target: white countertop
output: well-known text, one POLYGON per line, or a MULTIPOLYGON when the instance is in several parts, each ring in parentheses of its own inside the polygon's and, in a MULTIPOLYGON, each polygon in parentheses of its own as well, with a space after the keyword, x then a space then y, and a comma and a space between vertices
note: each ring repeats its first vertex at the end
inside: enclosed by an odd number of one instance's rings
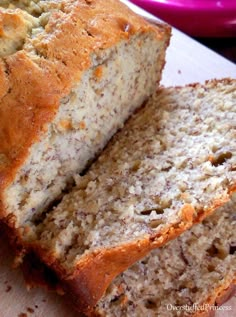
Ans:
MULTIPOLYGON (((166 62, 163 74, 162 84, 166 86, 184 85, 193 82, 203 82, 207 79, 229 77, 236 78, 236 65, 191 38, 183 33, 175 29, 172 29, 172 37, 167 51, 166 62)), ((150 19, 157 19, 152 15, 150 14, 126 0, 120 0, 127 4, 137 13, 150 19)))

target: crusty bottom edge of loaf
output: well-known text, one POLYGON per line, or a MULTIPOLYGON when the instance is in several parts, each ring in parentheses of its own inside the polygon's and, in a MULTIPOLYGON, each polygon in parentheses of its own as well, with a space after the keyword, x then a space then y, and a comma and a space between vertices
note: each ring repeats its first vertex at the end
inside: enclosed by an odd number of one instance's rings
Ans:
MULTIPOLYGON (((31 254, 26 257, 24 263, 23 268, 26 281, 29 287, 32 287, 40 285, 50 289, 56 290, 58 293, 67 295, 64 297, 66 298, 71 296, 65 293, 60 282, 60 281, 53 271, 44 264, 40 263, 40 261, 35 255, 31 254)), ((215 287, 215 289, 213 284, 212 287, 211 292, 209 292, 209 297, 200 305, 204 305, 206 308, 214 305, 221 305, 226 302, 229 298, 233 296, 236 290, 236 276, 228 275, 230 276, 225 276, 224 280, 221 282, 220 286, 215 287)), ((207 312, 207 308, 206 310, 192 314, 191 316, 196 317, 202 317, 213 316, 214 310, 209 309, 207 312)), ((92 309, 92 310, 86 313, 90 316, 102 316, 92 309)), ((221 210, 219 210, 218 213, 219 215, 221 210)))
POLYGON ((95 313, 101 316, 111 316, 122 317, 120 316, 138 317, 146 315, 150 317, 207 316, 217 310, 212 306, 223 304, 235 290, 234 286, 236 279, 236 263, 235 242, 236 236, 235 201, 222 208, 219 208, 217 212, 176 239, 165 246, 161 249, 152 251, 147 257, 136 263, 130 268, 117 277, 108 288, 104 296, 96 306, 95 313))
MULTIPOLYGON (((35 252, 25 255, 22 266, 26 283, 30 289, 31 288, 39 285, 55 291, 61 294, 67 294, 72 300, 76 310, 89 314, 93 309, 96 304, 103 295, 110 284, 117 274, 109 275, 106 280, 104 270, 101 275, 99 269, 102 263, 104 266, 104 258, 97 254, 90 260, 88 265, 83 273, 83 268, 77 271, 72 279, 66 279, 60 275, 56 262, 52 267, 42 262, 35 252), (94 279, 97 274, 98 284, 94 285, 94 279), (89 279, 89 274, 93 276, 94 278, 89 279), (101 280, 105 282, 102 285, 101 280), (101 263, 98 261, 100 257, 101 263), (93 284, 89 284, 91 280, 93 284)), ((136 244, 130 247, 130 257, 121 258, 122 248, 115 250, 111 250, 111 257, 116 256, 120 265, 118 268, 119 272, 124 271, 129 267, 131 262, 133 263, 144 257, 155 248, 160 247, 172 240, 176 238, 190 228, 190 223, 182 223, 179 228, 180 229, 171 230, 159 239, 154 240, 154 247, 150 241, 145 241, 143 253, 142 250, 142 245, 138 250, 136 244), (135 255, 135 260, 131 257, 135 255)), ((211 210, 211 212, 205 212, 197 219, 195 219, 191 225, 197 225, 216 210, 211 210)), ((230 281, 225 287, 220 289, 219 294, 225 288, 228 288, 232 281, 230 281)), ((109 267, 109 255, 107 258, 107 267, 109 267)), ((212 301, 216 299, 208 299, 212 301)))
MULTIPOLYGON (((26 285, 29 290, 35 287, 42 287, 48 291, 53 291, 57 293, 62 296, 62 300, 68 300, 69 295, 64 297, 65 293, 61 285, 60 281, 53 270, 52 270, 42 262, 40 260, 35 254, 29 254, 25 257, 22 269, 26 285)), ((215 296, 211 295, 208 300, 204 303, 202 303, 202 306, 220 306, 224 304, 236 295, 236 278, 233 280, 226 280, 224 285, 215 290, 214 295, 215 296)), ((192 317, 215 317, 215 311, 210 309, 207 311, 193 313, 192 317)), ((92 317, 101 316, 93 311, 87 314, 92 317)))

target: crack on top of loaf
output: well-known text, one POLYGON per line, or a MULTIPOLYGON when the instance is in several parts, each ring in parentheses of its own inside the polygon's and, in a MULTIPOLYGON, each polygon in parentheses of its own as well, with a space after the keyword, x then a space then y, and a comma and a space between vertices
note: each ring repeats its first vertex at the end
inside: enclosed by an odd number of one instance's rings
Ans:
POLYGON ((22 49, 27 38, 31 35, 32 29, 39 26, 40 22, 38 17, 41 15, 42 11, 38 4, 38 0, 32 1, 27 0, 17 1, 12 1, 2 0, 0 3, 0 39, 1 43, 0 50, 0 57, 5 57, 13 54, 22 49))
POLYGON ((20 50, 24 49, 32 51, 32 47, 30 50, 29 40, 36 37, 40 33, 44 32, 47 25, 52 12, 57 11, 63 11, 63 3, 61 0, 57 1, 27 0, 15 0, 11 1, 5 0, 0 0, 0 39, 1 43, 0 52, 0 57, 5 57, 13 54, 20 50))
POLYGON ((26 12, 32 16, 34 17, 38 17, 41 15, 42 11, 42 6, 39 4, 43 1, 37 0, 15 0, 11 1, 7 0, 0 0, 0 7, 10 10, 14 10, 19 9, 26 12))

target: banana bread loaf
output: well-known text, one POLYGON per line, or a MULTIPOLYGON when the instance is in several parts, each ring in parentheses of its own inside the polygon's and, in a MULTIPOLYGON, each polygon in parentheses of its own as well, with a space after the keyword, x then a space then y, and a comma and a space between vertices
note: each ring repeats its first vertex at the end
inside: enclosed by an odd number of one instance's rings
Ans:
POLYGON ((88 163, 105 145, 109 139, 123 123, 134 109, 141 105, 148 96, 156 89, 164 63, 165 52, 170 36, 170 28, 164 25, 152 26, 136 15, 118 0, 75 0, 43 1, 37 0, 11 1, 6 0, 0 2, 0 141, 0 216, 10 226, 18 229, 29 221, 36 220, 73 180, 72 175, 83 170, 88 163))
POLYGON ((49 266, 54 270, 62 281, 65 291, 73 298, 79 309, 86 310, 94 306, 114 277, 135 262, 143 257, 151 250, 162 245, 203 219, 217 208, 227 202, 235 190, 236 174, 236 80, 225 79, 220 81, 213 80, 203 85, 199 84, 176 88, 162 88, 127 122, 125 126, 114 138, 85 175, 76 177, 77 187, 64 197, 61 203, 35 222, 26 224, 23 239, 27 249, 34 252, 49 266))
MULTIPOLYGON (((146 257, 116 278, 107 291, 105 295, 97 306, 95 311, 92 315, 100 316, 125 317, 139 317, 146 316, 151 317, 158 316, 162 317, 207 316, 213 313, 216 309, 215 305, 219 305, 220 303, 218 298, 225 289, 230 289, 230 285, 236 282, 236 200, 220 208, 214 214, 179 237, 162 248, 154 250, 146 257)), ((225 312, 231 308, 226 306, 225 312)))

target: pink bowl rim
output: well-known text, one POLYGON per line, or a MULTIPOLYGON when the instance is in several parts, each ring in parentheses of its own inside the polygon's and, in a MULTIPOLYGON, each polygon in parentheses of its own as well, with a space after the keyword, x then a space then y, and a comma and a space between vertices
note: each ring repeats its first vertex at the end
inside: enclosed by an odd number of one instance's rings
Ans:
POLYGON ((234 0, 218 0, 214 1, 208 0, 164 0, 161 1, 157 0, 139 0, 141 1, 136 0, 135 3, 148 3, 153 5, 154 6, 160 6, 164 7, 166 6, 181 10, 193 10, 208 11, 213 12, 211 11, 226 10, 236 10, 236 1, 234 0))

